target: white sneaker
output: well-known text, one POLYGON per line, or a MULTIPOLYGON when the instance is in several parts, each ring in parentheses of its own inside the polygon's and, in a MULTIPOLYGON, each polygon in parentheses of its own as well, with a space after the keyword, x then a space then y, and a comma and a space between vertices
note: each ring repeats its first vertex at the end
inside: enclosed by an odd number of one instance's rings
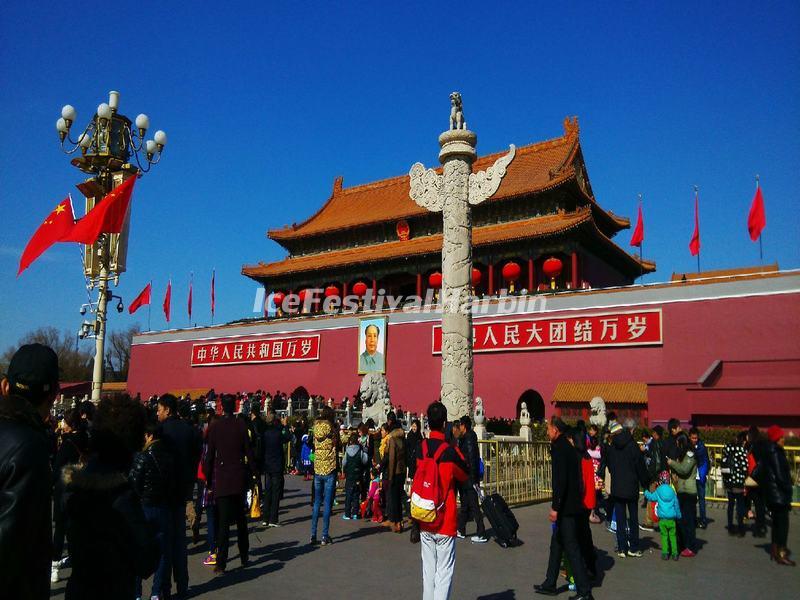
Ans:
POLYGON ((484 536, 475 535, 470 538, 472 543, 481 544, 488 542, 488 538, 484 536))
POLYGON ((463 534, 459 532, 457 532, 456 537, 459 539, 465 539, 466 536, 463 534))
POLYGON ((60 579, 59 574, 59 570, 56 563, 53 564, 57 566, 51 567, 51 573, 50 582, 53 583, 58 583, 60 579))

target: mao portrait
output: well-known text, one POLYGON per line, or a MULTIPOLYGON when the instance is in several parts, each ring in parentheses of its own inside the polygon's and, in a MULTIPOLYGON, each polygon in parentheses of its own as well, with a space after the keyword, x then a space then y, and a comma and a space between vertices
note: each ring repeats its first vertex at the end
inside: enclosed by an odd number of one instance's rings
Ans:
POLYGON ((372 372, 385 373, 386 331, 386 317, 361 319, 359 323, 358 344, 358 374, 364 374, 372 372))

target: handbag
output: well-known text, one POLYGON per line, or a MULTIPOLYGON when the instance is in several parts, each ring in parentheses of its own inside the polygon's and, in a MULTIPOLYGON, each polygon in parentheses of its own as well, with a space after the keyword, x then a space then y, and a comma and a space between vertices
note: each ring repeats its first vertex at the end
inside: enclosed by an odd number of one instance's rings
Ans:
POLYGON ((749 475, 745 478, 744 485, 744 486, 750 488, 754 488, 759 487, 759 485, 757 481, 750 475, 749 475))
POLYGON ((759 487, 759 481, 762 477, 763 467, 761 462, 757 462, 752 470, 745 479, 744 483, 745 487, 759 487))
POLYGON ((261 518, 262 514, 260 503, 260 497, 259 490, 257 485, 255 485, 252 490, 250 502, 250 518, 257 519, 261 518))

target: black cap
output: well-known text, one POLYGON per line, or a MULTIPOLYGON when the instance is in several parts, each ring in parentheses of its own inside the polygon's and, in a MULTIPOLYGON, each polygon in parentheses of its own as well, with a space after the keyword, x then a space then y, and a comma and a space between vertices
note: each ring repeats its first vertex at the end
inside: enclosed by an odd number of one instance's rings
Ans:
POLYGON ((59 379, 58 357, 50 347, 41 344, 35 343, 21 346, 12 357, 8 368, 7 375, 12 391, 28 396, 37 396, 50 393, 57 388, 59 379))

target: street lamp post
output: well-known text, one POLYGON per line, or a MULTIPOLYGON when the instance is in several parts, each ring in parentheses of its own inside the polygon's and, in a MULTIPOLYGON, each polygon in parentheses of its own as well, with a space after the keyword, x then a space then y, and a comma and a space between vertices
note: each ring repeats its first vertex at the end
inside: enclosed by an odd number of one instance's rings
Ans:
MULTIPOLYGON (((139 113, 134 122, 118 112, 119 92, 110 91, 108 103, 100 103, 95 114, 80 134, 73 141, 71 133, 77 117, 76 110, 70 105, 65 105, 56 124, 62 150, 69 155, 81 153, 71 160, 71 165, 92 176, 77 187, 86 198, 86 212, 90 210, 115 188, 131 177, 140 176, 160 161, 162 151, 167 142, 167 136, 162 130, 156 131, 152 139, 144 140, 149 126, 149 117, 139 113)), ((119 299, 117 310, 121 313, 122 300, 109 289, 111 279, 117 286, 121 272, 125 272, 129 215, 120 234, 103 233, 93 245, 86 245, 84 255, 84 270, 88 289, 98 288, 98 301, 90 309, 96 316, 94 323, 84 322, 79 332, 81 338, 95 336, 96 344, 91 397, 93 401, 99 401, 104 375, 104 348, 108 301, 115 297, 119 299)))

